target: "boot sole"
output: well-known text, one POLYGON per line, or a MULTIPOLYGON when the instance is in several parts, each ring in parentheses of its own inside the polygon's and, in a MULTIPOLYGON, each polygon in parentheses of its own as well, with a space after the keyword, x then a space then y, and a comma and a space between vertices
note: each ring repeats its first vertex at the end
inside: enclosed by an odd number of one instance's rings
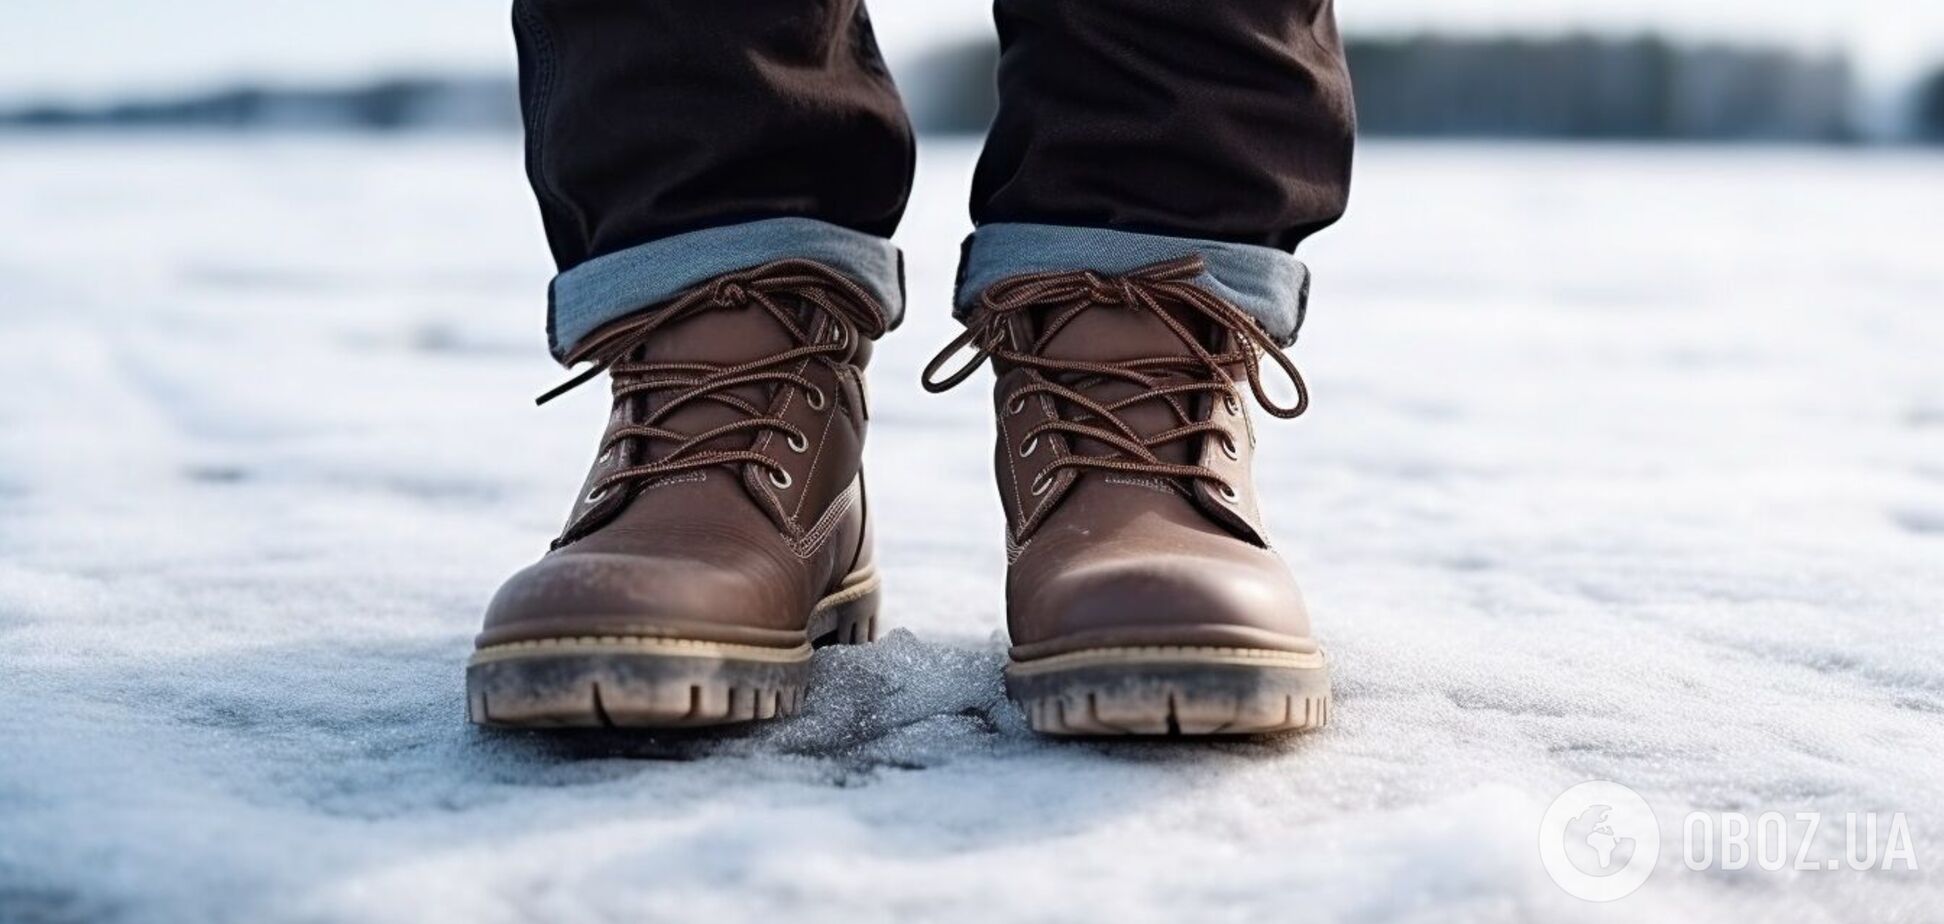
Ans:
POLYGON ((1328 723, 1331 707, 1330 681, 1323 655, 1245 648, 1159 646, 1091 649, 1026 661, 1012 661, 1005 670, 1008 694, 1022 707, 1033 730, 1056 736, 1200 735, 1254 735, 1317 729, 1328 723))
POLYGON ((575 727, 688 728, 724 725, 793 715, 801 708, 808 687, 812 649, 828 644, 863 644, 876 639, 879 580, 874 572, 861 572, 815 606, 802 645, 785 649, 687 639, 644 636, 579 636, 506 643, 477 650, 469 661, 466 674, 469 718, 475 724, 498 727, 575 727))

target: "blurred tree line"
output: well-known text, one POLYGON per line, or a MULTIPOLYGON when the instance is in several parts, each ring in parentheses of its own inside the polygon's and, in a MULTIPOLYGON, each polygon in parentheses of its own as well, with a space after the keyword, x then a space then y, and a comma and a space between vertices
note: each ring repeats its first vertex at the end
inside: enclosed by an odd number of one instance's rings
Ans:
POLYGON ((1944 67, 1940 67, 1923 80, 1918 89, 1914 120, 1917 136, 1922 139, 1934 143, 1944 143, 1944 67))
POLYGON ((1848 140, 1858 133, 1853 114, 1857 94, 1847 62, 1839 57, 1806 57, 1788 51, 1717 46, 1680 46, 1656 36, 1619 40, 1581 36, 1553 40, 1420 38, 1353 42, 1348 49, 1362 128, 1373 134, 1619 139, 1848 140))
MULTIPOLYGON (((1686 44, 1658 37, 1483 38, 1427 36, 1351 39, 1347 45, 1363 134, 1451 137, 1844 141, 1859 138, 1861 98, 1846 58, 1765 48, 1686 44)), ((170 100, 129 102, 93 108, 40 106, 0 113, 0 126, 147 126, 408 129, 496 129, 518 127, 519 117, 510 82, 498 77, 397 79, 337 90, 248 87, 170 100)), ((943 46, 899 69, 899 82, 921 132, 970 133, 984 130, 998 102, 992 85, 998 50, 989 40, 943 46)), ((1944 142, 1944 67, 1917 86, 1902 135, 1944 142)))
POLYGON ((517 128, 520 123, 514 84, 498 78, 398 78, 350 88, 281 88, 261 86, 238 87, 170 99, 125 101, 97 107, 38 105, 0 114, 0 124, 31 128, 91 127, 151 127, 405 130, 427 128, 517 128))
MULTIPOLYGON (((1659 37, 1470 38, 1431 35, 1405 38, 1351 39, 1347 45, 1361 132, 1372 135, 1524 138, 1850 140, 1856 136, 1857 92, 1846 60, 1838 56, 1812 57, 1777 49, 1684 45, 1659 37)), ((941 94, 907 93, 922 128, 944 132, 978 131, 988 123, 994 103, 990 90, 997 49, 980 43, 936 54, 927 87, 962 88, 941 94)))

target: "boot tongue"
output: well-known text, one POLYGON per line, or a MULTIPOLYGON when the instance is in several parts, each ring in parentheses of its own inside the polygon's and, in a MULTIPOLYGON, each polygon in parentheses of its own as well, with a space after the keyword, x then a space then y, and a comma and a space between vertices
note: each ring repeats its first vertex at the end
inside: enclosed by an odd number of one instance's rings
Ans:
MULTIPOLYGON (((644 362, 707 363, 725 367, 738 365, 771 356, 798 345, 790 334, 767 310, 752 304, 705 310, 657 330, 634 358, 644 362)), ((686 402, 658 421, 658 426, 683 434, 698 434, 748 416, 725 403, 700 397, 686 402)), ((772 381, 726 388, 715 393, 738 398, 760 409, 768 410, 777 385, 772 381)), ((701 449, 737 449, 749 447, 760 433, 742 430, 700 444, 701 449)), ((682 392, 680 386, 671 386, 641 398, 634 416, 638 421, 682 392)), ((647 458, 661 459, 678 444, 664 440, 649 440, 647 458)))
MULTIPOLYGON (((1045 358, 1114 364, 1128 360, 1190 355, 1191 350, 1153 311, 1116 305, 1097 305, 1074 316, 1040 351, 1045 358)), ((1119 417, 1140 434, 1151 435, 1182 424, 1166 400, 1157 399, 1128 405, 1119 412, 1119 417)), ((1151 390, 1126 379, 1061 376, 1067 385, 1105 404, 1151 390)), ((1184 438, 1155 448, 1156 454, 1166 461, 1189 465, 1194 441, 1184 438)), ((1124 454, 1118 448, 1096 440, 1074 439, 1073 450, 1084 455, 1124 454)), ((1194 334, 1205 337, 1207 321, 1177 313, 1173 317, 1194 334)), ((1190 380, 1178 372, 1154 373, 1162 384, 1178 384, 1190 380)), ((1192 413, 1197 413, 1195 395, 1177 396, 1192 413)))

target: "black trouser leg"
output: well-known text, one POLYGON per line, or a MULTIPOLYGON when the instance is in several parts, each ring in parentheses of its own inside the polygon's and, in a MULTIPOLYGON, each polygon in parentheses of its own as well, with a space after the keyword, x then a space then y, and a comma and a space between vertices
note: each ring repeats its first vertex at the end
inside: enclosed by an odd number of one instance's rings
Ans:
POLYGON ((999 72, 1000 110, 973 181, 972 213, 975 224, 1017 222, 1115 229, 1293 249, 1300 240, 1339 218, 1347 197, 1354 124, 1349 82, 1330 0, 996 0, 995 9, 1003 50, 999 72))
POLYGON ((906 205, 913 165, 912 132, 878 50, 861 0, 514 0, 514 15, 529 172, 556 262, 563 271, 595 257, 688 231, 766 218, 807 217, 882 237, 894 230, 906 205))

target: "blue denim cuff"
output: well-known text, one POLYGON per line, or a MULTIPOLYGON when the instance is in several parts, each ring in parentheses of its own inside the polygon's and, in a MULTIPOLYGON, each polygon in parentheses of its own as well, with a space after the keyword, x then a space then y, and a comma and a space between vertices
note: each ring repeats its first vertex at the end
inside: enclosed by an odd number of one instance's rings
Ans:
POLYGON ((1102 229, 1018 223, 992 223, 979 228, 965 241, 953 313, 963 322, 987 287, 1009 277, 1036 272, 1086 270, 1112 275, 1196 253, 1203 257, 1207 268, 1194 282, 1252 316, 1281 347, 1293 343, 1306 311, 1310 275, 1306 266, 1285 251, 1270 247, 1102 229))
POLYGON ((549 287, 548 342, 554 358, 563 360, 583 338, 609 322, 668 300, 712 278, 779 259, 796 258, 819 261, 850 277, 878 298, 887 315, 887 326, 895 326, 902 319, 904 300, 902 253, 886 239, 813 219, 786 217, 711 228, 668 237, 591 259, 556 276, 549 287))

